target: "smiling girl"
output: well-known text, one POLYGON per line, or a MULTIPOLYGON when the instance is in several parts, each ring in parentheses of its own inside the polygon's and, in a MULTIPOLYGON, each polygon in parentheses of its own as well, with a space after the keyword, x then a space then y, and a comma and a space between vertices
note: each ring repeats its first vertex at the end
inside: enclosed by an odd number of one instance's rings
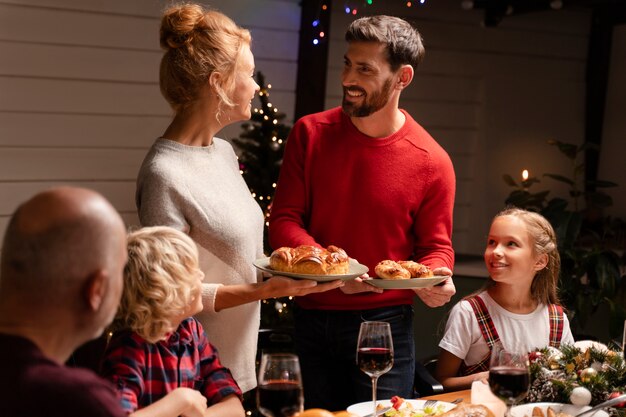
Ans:
POLYGON ((559 347, 560 343, 573 344, 574 342, 567 317, 559 303, 557 290, 560 262, 555 233, 549 222, 540 214, 516 208, 509 208, 497 214, 492 222, 484 255, 485 263, 490 277, 484 288, 476 294, 465 298, 453 307, 447 322, 445 334, 439 345, 441 349, 436 370, 436 377, 447 390, 468 388, 474 380, 487 378, 491 347, 499 341, 508 349, 528 351, 547 346, 559 347))

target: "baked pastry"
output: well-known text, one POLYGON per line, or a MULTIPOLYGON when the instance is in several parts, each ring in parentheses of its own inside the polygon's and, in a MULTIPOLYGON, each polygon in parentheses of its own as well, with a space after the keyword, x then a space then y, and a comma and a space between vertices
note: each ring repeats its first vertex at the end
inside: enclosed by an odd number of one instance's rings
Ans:
POLYGON ((385 279, 393 280, 406 279, 410 279, 411 275, 409 271, 403 268, 399 263, 389 260, 383 260, 376 265, 375 270, 376 275, 380 278, 385 279))
POLYGON ((326 256, 327 271, 329 275, 349 274, 349 258, 346 252, 342 249, 334 245, 330 245, 327 249, 328 253, 326 256))
POLYGON ((410 272, 412 278, 418 278, 433 277, 434 275, 431 269, 427 266, 414 261, 398 261, 398 264, 410 272))
POLYGON ((297 247, 294 251, 295 255, 291 265, 291 272, 300 274, 323 275, 327 275, 326 269, 325 258, 326 256, 323 249, 317 247, 304 245, 297 247))
POLYGON ((481 404, 459 404, 454 408, 444 413, 439 417, 495 417, 493 412, 487 407, 481 404))
POLYGON ((343 249, 332 245, 325 249, 308 245, 302 245, 296 248, 282 247, 271 253, 269 260, 269 265, 271 269, 276 271, 303 274, 318 275, 339 275, 349 273, 349 257, 343 249))
POLYGON ((293 248, 287 247, 282 247, 274 251, 273 251, 269 259, 269 265, 271 269, 279 271, 287 272, 291 272, 291 266, 295 254, 293 248))

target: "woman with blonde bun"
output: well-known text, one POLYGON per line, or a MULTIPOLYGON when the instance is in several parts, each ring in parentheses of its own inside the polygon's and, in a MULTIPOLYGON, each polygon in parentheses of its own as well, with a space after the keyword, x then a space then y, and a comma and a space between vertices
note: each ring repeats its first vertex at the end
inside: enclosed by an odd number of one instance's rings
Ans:
POLYGON ((161 137, 155 141, 144 160, 137 178, 136 202, 142 226, 166 225, 185 232, 198 244, 200 265, 205 275, 202 291, 204 309, 197 317, 219 351, 223 364, 229 368, 243 392, 256 387, 255 366, 256 343, 260 319, 260 299, 307 294, 337 288, 340 282, 318 284, 313 281, 301 281, 275 276, 263 281, 251 262, 263 255, 263 215, 241 176, 235 152, 228 142, 214 135, 229 124, 249 119, 251 115, 251 102, 259 88, 254 79, 254 58, 250 48, 251 38, 249 31, 238 26, 225 15, 196 4, 182 4, 165 9, 161 20, 160 43, 165 52, 160 65, 160 86, 162 94, 174 110, 174 118, 161 137))

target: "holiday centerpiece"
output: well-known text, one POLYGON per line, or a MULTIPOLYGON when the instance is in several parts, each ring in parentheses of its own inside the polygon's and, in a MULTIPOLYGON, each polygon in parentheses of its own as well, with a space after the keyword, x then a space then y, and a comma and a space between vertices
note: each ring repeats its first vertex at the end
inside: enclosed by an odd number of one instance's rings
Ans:
MULTIPOLYGON (((595 405, 609 399, 626 392, 626 365, 621 351, 615 351, 598 344, 593 344, 586 349, 582 349, 573 345, 564 345, 559 349, 548 347, 529 353, 531 380, 531 388, 524 402, 551 402, 570 403, 581 406, 586 405, 595 405)), ((609 409, 611 416, 626 417, 626 409, 617 407, 609 409)))

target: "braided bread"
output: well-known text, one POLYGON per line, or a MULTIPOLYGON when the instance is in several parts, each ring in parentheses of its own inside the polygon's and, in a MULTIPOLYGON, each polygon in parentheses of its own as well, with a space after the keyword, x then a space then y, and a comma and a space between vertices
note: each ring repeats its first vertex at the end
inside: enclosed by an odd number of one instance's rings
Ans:
POLYGON ((349 273, 349 258, 344 250, 332 245, 325 249, 313 246, 304 245, 294 248, 286 247, 282 247, 272 252, 269 261, 270 268, 276 271, 302 274, 321 275, 340 275, 349 273))

